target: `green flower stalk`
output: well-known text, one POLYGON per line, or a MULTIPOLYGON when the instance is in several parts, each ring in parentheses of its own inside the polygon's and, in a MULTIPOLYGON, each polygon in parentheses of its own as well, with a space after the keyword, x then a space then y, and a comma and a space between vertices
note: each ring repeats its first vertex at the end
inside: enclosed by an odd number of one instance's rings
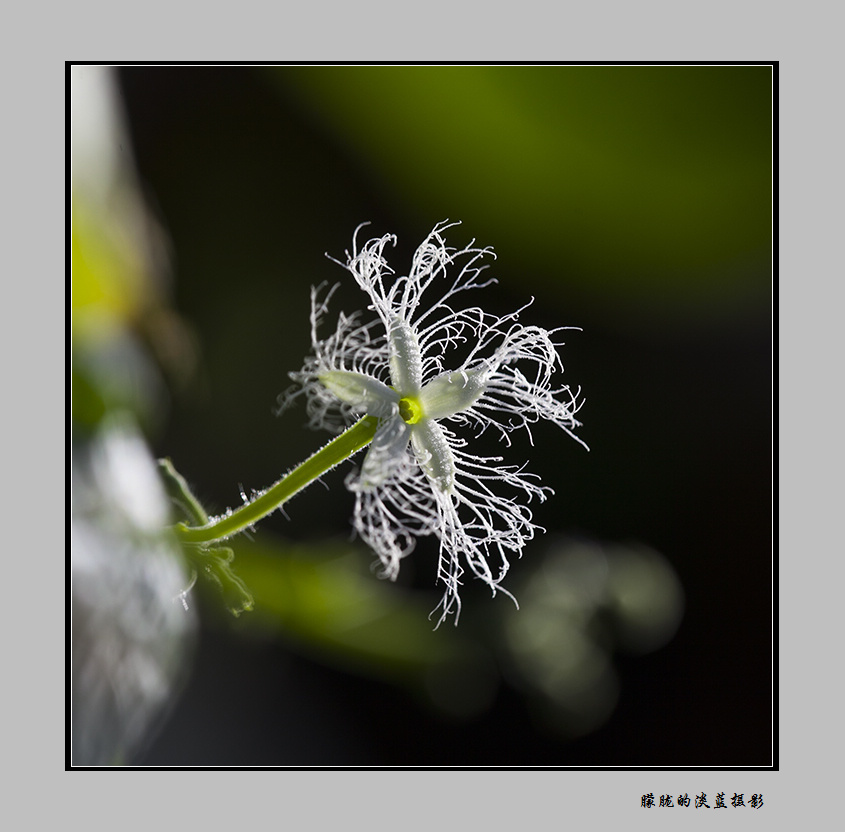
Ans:
MULTIPOLYGON (((255 525, 258 521, 270 514, 308 485, 371 442, 378 426, 378 420, 368 416, 361 419, 349 429, 314 454, 271 487, 260 493, 244 505, 217 518, 200 517, 201 525, 189 526, 184 523, 177 524, 176 531, 183 543, 203 544, 228 538, 255 525)), ((192 495, 183 501, 198 506, 192 495)))

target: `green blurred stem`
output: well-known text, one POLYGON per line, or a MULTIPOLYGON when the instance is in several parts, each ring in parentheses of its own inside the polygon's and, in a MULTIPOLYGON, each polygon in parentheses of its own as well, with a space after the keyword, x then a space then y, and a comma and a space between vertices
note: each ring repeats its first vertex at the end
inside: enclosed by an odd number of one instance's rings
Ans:
POLYGON ((189 486, 182 476, 175 468, 170 458, 158 459, 159 469, 167 492, 183 509, 191 518, 192 522, 198 525, 204 525, 209 523, 209 517, 200 503, 192 493, 189 486))
POLYGON ((378 426, 378 418, 366 416, 314 454, 271 487, 253 500, 227 515, 198 526, 190 527, 183 523, 176 524, 175 530, 182 541, 188 543, 204 543, 225 539, 251 526, 277 509, 285 502, 318 478, 371 442, 378 426))

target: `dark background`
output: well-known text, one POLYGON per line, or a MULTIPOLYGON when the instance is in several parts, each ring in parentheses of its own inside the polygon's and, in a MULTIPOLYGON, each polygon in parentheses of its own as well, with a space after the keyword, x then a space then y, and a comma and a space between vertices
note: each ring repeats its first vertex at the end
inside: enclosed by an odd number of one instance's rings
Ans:
MULTIPOLYGON (((197 592, 204 623, 185 690, 140 762, 145 765, 434 766, 766 766, 772 764, 772 627, 771 68, 763 66, 685 67, 121 67, 119 79, 140 182, 169 239, 170 296, 185 336, 175 356, 159 348, 168 391, 147 430, 155 453, 170 456, 212 511, 239 503, 238 488, 266 487, 327 439, 303 429, 304 410, 273 416, 274 401, 308 352, 308 287, 345 276, 323 253, 341 258, 358 223, 371 220, 372 236, 395 232, 400 243, 388 257, 400 273, 435 221, 461 219, 449 241, 460 246, 472 239, 495 248, 498 285, 482 302, 501 314, 536 298, 521 320, 546 326, 577 326, 562 351, 568 384, 581 386, 587 401, 580 414, 589 453, 548 427, 537 428, 533 453, 526 443, 509 451, 556 490, 536 515, 548 530, 511 569, 513 592, 542 566, 553 540, 644 545, 660 553, 683 587, 684 616, 669 643, 644 655, 627 655, 610 636, 600 638, 618 677, 618 703, 604 722, 584 732, 562 727, 509 660, 501 622, 517 614, 507 600, 469 589, 460 626, 432 631, 426 615, 436 602, 433 553, 422 546, 393 587, 367 574, 371 554, 348 538, 352 502, 338 471, 291 503, 235 549, 257 601, 256 611, 235 619, 220 611, 213 592, 197 592), (348 585, 378 592, 386 614, 372 624, 386 643, 333 630, 330 592, 326 609, 304 602, 297 614, 273 607, 271 582, 280 569, 295 587, 308 574, 310 550, 328 587, 336 574, 325 544, 351 550, 364 581, 348 585), (455 690, 431 698, 425 669, 447 644, 469 658, 469 671, 446 676, 455 690)), ((360 301, 352 290, 340 296, 348 312, 360 301)))

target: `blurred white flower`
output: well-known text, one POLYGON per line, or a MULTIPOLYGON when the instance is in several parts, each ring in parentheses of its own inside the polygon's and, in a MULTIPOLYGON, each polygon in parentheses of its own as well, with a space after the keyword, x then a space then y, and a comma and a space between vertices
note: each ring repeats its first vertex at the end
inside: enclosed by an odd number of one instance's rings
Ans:
POLYGON ((125 765, 141 752, 175 699, 189 669, 195 635, 196 613, 183 599, 189 580, 178 544, 166 530, 170 508, 146 444, 129 416, 107 418, 92 441, 76 449, 72 469, 71 569, 72 695, 72 760, 74 765, 125 765))
POLYGON ((304 392, 312 427, 340 430, 365 413, 382 420, 361 467, 346 480, 356 497, 354 526, 365 542, 379 555, 385 577, 396 579, 401 559, 413 551, 416 537, 435 534, 440 542, 438 577, 445 587, 439 623, 460 609, 459 587, 466 567, 496 592, 506 574, 509 554, 519 554, 538 528, 527 505, 535 497, 543 501, 551 491, 518 466, 502 465, 502 457, 484 457, 469 452, 467 441, 452 431, 451 427, 474 426, 477 436, 492 426, 509 446, 511 432, 546 418, 583 444, 574 434, 579 391, 553 384, 553 375, 561 369, 556 331, 516 323, 521 310, 500 318, 475 307, 454 308, 460 293, 494 283, 480 280, 482 259, 491 249, 447 247, 442 232, 456 224, 439 223, 416 251, 409 275, 395 278, 383 255, 385 245, 397 242, 393 234, 373 239, 357 250, 357 230, 345 266, 368 296, 376 318, 364 324, 359 313, 339 316, 336 332, 322 340, 317 333, 337 286, 326 292, 322 286, 312 290, 312 354, 301 371, 290 375, 299 385, 280 398, 282 408, 304 392), (450 369, 445 360, 460 355, 458 368, 450 369), (458 276, 448 277, 448 268, 460 262, 458 276))

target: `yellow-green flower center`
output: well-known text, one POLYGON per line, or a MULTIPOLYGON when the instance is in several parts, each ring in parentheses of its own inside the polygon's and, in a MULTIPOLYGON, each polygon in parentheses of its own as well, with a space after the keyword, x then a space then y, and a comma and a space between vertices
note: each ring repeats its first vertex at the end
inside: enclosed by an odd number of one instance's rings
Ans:
POLYGON ((421 405, 419 401, 416 397, 406 397, 399 400, 399 413, 402 419, 407 423, 412 425, 418 423, 423 417, 424 413, 421 405))

